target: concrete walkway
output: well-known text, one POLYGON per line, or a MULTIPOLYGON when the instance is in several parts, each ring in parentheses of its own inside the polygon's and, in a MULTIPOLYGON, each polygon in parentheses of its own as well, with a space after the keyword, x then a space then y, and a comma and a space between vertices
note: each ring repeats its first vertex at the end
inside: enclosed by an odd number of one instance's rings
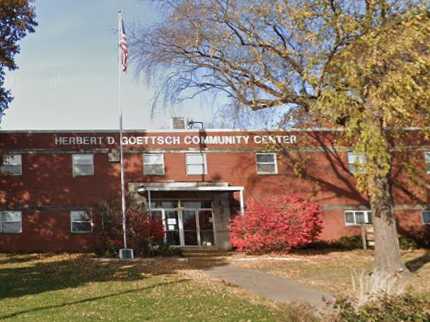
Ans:
POLYGON ((331 295, 305 286, 289 279, 275 276, 267 273, 256 270, 238 267, 231 264, 222 266, 218 266, 206 269, 205 271, 210 277, 220 279, 231 284, 238 286, 253 293, 264 297, 274 301, 287 302, 293 302, 308 303, 322 309, 326 306, 324 299, 331 301, 334 299, 331 295))

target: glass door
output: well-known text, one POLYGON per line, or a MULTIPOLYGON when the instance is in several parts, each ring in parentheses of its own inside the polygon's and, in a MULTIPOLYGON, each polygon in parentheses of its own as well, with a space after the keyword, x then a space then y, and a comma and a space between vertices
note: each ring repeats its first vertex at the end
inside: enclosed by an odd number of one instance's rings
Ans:
POLYGON ((213 216, 212 211, 210 210, 199 210, 198 213, 199 233, 199 237, 200 245, 209 247, 215 245, 214 241, 213 216))
POLYGON ((170 245, 181 245, 180 231, 179 222, 179 214, 177 210, 164 210, 165 224, 166 239, 166 243, 170 245))
POLYGON ((159 219, 163 222, 163 226, 165 233, 165 242, 170 245, 177 246, 198 246, 209 247, 215 245, 214 231, 213 214, 210 201, 190 200, 154 200, 151 204, 151 215, 159 219))
POLYGON ((185 247, 186 246, 199 246, 198 235, 197 223, 196 216, 196 210, 184 210, 183 209, 182 214, 183 237, 185 247))

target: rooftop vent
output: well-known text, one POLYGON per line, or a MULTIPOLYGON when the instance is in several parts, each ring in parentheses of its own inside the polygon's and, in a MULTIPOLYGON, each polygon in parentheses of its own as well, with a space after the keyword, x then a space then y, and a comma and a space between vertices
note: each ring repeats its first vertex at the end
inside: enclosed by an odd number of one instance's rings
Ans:
POLYGON ((185 119, 184 117, 172 117, 172 125, 173 129, 184 129, 186 128, 186 124, 185 119))

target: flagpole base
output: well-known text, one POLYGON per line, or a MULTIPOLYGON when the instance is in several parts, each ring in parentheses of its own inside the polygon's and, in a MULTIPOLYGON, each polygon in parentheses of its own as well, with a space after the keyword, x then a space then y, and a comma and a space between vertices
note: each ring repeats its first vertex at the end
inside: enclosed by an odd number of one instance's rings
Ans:
POLYGON ((134 259, 134 253, 133 249, 129 248, 123 248, 119 250, 119 258, 122 260, 130 260, 134 259))

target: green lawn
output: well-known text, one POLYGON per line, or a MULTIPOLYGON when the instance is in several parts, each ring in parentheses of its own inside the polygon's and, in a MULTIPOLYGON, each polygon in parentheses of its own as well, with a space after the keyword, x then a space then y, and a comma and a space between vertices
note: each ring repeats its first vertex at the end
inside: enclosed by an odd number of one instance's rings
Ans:
POLYGON ((157 263, 101 261, 88 255, 0 255, 0 320, 21 321, 94 321, 98 320, 115 321, 288 321, 284 312, 277 308, 239 294, 231 288, 218 283, 204 283, 187 278, 167 266, 160 270, 155 267, 157 263))

